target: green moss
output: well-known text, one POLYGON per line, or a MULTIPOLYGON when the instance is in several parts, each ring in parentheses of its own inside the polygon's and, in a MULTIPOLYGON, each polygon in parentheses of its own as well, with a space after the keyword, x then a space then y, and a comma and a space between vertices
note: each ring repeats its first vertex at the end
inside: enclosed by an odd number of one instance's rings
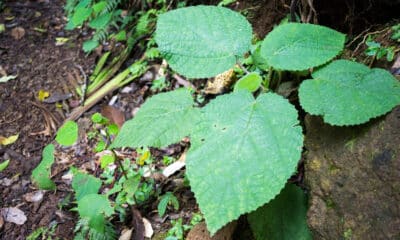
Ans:
POLYGON ((329 198, 325 200, 326 207, 330 209, 333 209, 336 205, 332 199, 330 198, 329 198))

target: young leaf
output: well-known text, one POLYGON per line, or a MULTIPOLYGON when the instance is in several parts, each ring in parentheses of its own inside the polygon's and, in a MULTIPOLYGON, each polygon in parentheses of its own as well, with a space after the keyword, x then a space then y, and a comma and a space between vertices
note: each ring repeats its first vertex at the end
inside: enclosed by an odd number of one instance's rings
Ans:
POLYGON ((167 207, 169 204, 173 206, 175 210, 178 210, 179 208, 179 203, 177 198, 176 198, 172 192, 166 192, 161 198, 157 207, 158 211, 160 217, 163 217, 167 209, 167 207))
POLYGON ((261 47, 261 55, 268 61, 269 65, 277 69, 284 70, 299 71, 322 65, 335 57, 343 50, 345 39, 345 35, 329 28, 317 25, 294 23, 287 23, 276 27, 272 32, 270 32, 264 40, 261 47))
POLYGON ((234 87, 234 91, 242 90, 244 89, 249 91, 252 92, 256 91, 260 86, 262 82, 262 78, 258 73, 254 72, 253 72, 246 75, 240 79, 236 83, 234 87))
POLYGON ((386 113, 400 103, 400 82, 393 77, 389 72, 378 68, 370 69, 366 66, 358 63, 346 60, 337 60, 322 68, 316 71, 311 76, 315 79, 303 81, 299 89, 300 105, 308 112, 315 115, 321 115, 327 123, 340 126, 361 124, 366 122, 370 119, 386 113))
POLYGON ((31 178, 32 178, 32 182, 36 184, 40 189, 50 190, 54 190, 57 188, 56 187, 53 181, 52 182, 50 178, 51 172, 51 167, 54 162, 54 150, 55 148, 53 144, 48 144, 43 150, 42 155, 42 159, 39 165, 33 170, 31 178))
POLYGON ((99 193, 98 192, 101 186, 101 180, 93 176, 88 174, 82 173, 76 170, 75 172, 74 170, 74 175, 72 183, 72 188, 74 189, 75 193, 75 197, 78 201, 87 195, 99 193))
POLYGON ((107 1, 101 1, 97 3, 92 6, 92 8, 95 14, 97 14, 104 10, 107 5, 107 1))
POLYGON ((57 135, 55 139, 60 145, 66 146, 70 146, 74 144, 77 141, 78 137, 78 124, 73 121, 68 121, 58 130, 57 135))
POLYGON ((302 131, 298 121, 296 109, 279 95, 271 93, 262 94, 255 100, 249 91, 239 91, 231 94, 220 96, 211 102, 202 109, 203 117, 191 139, 192 144, 187 154, 186 163, 186 172, 197 201, 206 220, 209 231, 213 234, 227 223, 237 218, 242 214, 252 211, 274 198, 281 190, 295 169, 301 153, 303 140, 302 131))
POLYGON ((137 175, 132 176, 127 179, 123 184, 123 191, 127 193, 128 196, 134 196, 134 195, 139 187, 141 179, 141 177, 138 173, 137 175))
POLYGON ((179 89, 177 90, 156 95, 147 100, 140 109, 134 118, 126 122, 125 123, 110 148, 123 147, 139 147, 144 146, 163 147, 179 141, 184 137, 188 135, 194 127, 199 110, 193 107, 194 102, 189 90, 187 89, 179 89))
POLYGON ((307 224, 307 197, 301 189, 292 184, 288 184, 277 197, 267 204, 248 215, 248 221, 252 229, 256 240, 294 240, 292 239, 301 240, 311 240, 312 238, 310 231, 307 224))
POLYGON ((110 21, 112 16, 112 13, 105 13, 98 16, 88 23, 91 28, 97 29, 97 30, 105 28, 110 21))
POLYGON ((77 201, 78 205, 77 209, 81 218, 85 218, 88 219, 89 227, 94 229, 100 233, 105 233, 106 221, 105 217, 110 216, 114 213, 114 209, 112 208, 110 203, 106 196, 97 194, 88 194, 81 199, 77 201))
POLYGON ((84 42, 82 47, 83 47, 84 52, 90 52, 99 46, 99 42, 96 40, 88 40, 84 42))
POLYGON ((10 160, 7 160, 0 163, 0 172, 7 168, 7 167, 9 164, 10 160))
POLYGON ((236 62, 236 58, 247 52, 250 48, 252 36, 252 30, 250 24, 242 15, 227 8, 211 6, 196 6, 194 7, 188 7, 170 11, 159 16, 157 24, 155 39, 161 52, 170 65, 172 69, 189 78, 202 78, 215 76, 232 68, 236 62))
POLYGON ((71 19, 74 26, 79 26, 85 21, 88 19, 92 12, 92 10, 91 8, 81 7, 77 7, 74 14, 71 19))
POLYGON ((100 164, 102 169, 105 169, 108 165, 113 163, 115 162, 115 158, 114 155, 103 155, 100 159, 100 164))

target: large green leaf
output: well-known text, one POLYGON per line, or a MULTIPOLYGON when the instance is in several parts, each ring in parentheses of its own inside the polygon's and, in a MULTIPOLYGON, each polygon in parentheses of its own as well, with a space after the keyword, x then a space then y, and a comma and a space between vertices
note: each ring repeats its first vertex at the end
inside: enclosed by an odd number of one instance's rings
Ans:
POLYGON ((277 69, 285 70, 298 71, 304 70, 324 64, 339 54, 343 50, 345 39, 345 35, 326 27, 311 24, 287 23, 277 27, 267 35, 262 44, 261 51, 261 55, 268 61, 269 65, 277 69))
POLYGON ((301 189, 292 184, 288 184, 277 197, 267 204, 248 215, 248 221, 252 229, 256 240, 311 240, 312 236, 307 224, 307 197, 301 189))
POLYGON ((145 102, 134 118, 126 122, 123 126, 119 134, 111 146, 112 148, 125 146, 134 147, 146 146, 163 147, 173 143, 176 143, 189 134, 195 125, 195 120, 198 114, 198 109, 193 107, 194 102, 190 92, 188 89, 179 89, 174 91, 160 94, 154 96, 145 102))
POLYGON ((54 162, 54 152, 55 148, 53 144, 48 144, 43 150, 42 155, 42 159, 39 165, 33 170, 31 178, 32 178, 33 183, 37 185, 40 189, 51 190, 55 190, 56 188, 55 184, 54 183, 50 178, 51 172, 51 167, 54 162))
POLYGON ((325 122, 335 125, 352 125, 364 123, 370 119, 386 113, 400 103, 400 83, 388 72, 382 69, 370 69, 366 66, 358 63, 346 60, 337 60, 322 68, 316 71, 312 74, 313 80, 307 80, 302 83, 299 90, 299 96, 302 107, 308 112, 315 115, 322 115, 325 122))
POLYGON ((279 95, 271 93, 262 94, 255 100, 249 91, 239 91, 231 94, 220 96, 202 109, 203 117, 191 139, 192 145, 187 154, 187 173, 191 186, 201 210, 206 220, 209 231, 213 234, 227 223, 237 218, 242 214, 252 211, 274 198, 284 186, 287 180, 294 171, 301 154, 303 137, 301 128, 298 124, 296 109, 279 95))
POLYGON ((159 16, 156 32, 156 41, 160 50, 170 65, 172 69, 189 78, 198 78, 211 77, 230 69, 236 62, 237 56, 241 56, 250 49, 252 34, 252 30, 250 25, 244 17, 238 13, 226 8, 211 6, 194 6, 170 11, 159 16))

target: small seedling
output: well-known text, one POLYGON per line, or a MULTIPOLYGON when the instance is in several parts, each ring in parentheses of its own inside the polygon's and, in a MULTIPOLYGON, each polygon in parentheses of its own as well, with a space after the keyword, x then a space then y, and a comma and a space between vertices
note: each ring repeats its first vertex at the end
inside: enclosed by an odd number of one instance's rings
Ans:
POLYGON ((0 172, 7 168, 7 167, 9 164, 10 160, 7 160, 0 163, 0 172))
POLYGON ((151 88, 152 91, 161 91, 169 86, 169 83, 167 81, 165 76, 163 76, 157 79, 153 80, 151 88))
POLYGON ((393 61, 395 53, 395 51, 394 53, 395 47, 391 46, 387 47, 381 46, 381 44, 373 40, 374 39, 370 36, 369 36, 366 42, 366 44, 368 47, 365 51, 365 53, 366 55, 375 57, 378 60, 386 56, 386 60, 390 62, 393 61))
POLYGON ((179 202, 178 200, 172 192, 166 192, 165 194, 160 197, 160 200, 157 208, 160 217, 163 217, 169 205, 173 207, 175 211, 179 209, 179 202))

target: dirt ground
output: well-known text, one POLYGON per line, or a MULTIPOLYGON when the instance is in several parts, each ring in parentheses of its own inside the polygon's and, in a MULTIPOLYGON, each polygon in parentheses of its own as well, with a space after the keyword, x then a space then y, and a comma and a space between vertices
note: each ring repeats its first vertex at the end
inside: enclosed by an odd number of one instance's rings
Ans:
POLYGON ((24 200, 24 195, 35 190, 31 187, 30 176, 32 171, 40 161, 42 148, 51 141, 55 132, 65 118, 65 114, 69 111, 68 106, 57 107, 55 103, 43 103, 38 100, 39 91, 46 91, 52 95, 63 94, 70 92, 68 74, 76 72, 77 76, 82 75, 81 70, 88 72, 94 65, 94 57, 86 57, 82 52, 78 39, 81 34, 77 32, 67 32, 63 29, 65 22, 62 6, 64 2, 56 1, 33 2, 29 1, 11 1, 6 3, 6 9, 0 16, 0 22, 5 23, 6 31, 0 34, 0 66, 7 75, 14 75, 18 78, 0 85, 0 135, 7 137, 12 135, 19 134, 19 138, 14 144, 7 146, 0 146, 0 161, 11 159, 10 164, 6 170, 0 173, 1 182, 0 187, 0 207, 18 207, 27 215, 27 222, 21 226, 6 222, 0 232, 0 239, 23 239, 36 228, 40 226, 49 226, 51 222, 56 221, 60 223, 55 231, 58 237, 69 239, 75 224, 69 211, 58 212, 57 203, 66 196, 69 192, 60 190, 55 193, 46 193, 42 202, 30 203, 24 200), (71 42, 61 46, 56 46, 56 37, 69 37, 71 42))
MULTIPOLYGON (((74 95, 68 95, 89 75, 95 64, 96 54, 86 55, 81 51, 81 42, 90 35, 84 30, 68 31, 64 30, 65 22, 63 7, 65 0, 38 0, 36 1, 5 1, 6 8, 0 15, 0 23, 5 23, 6 31, 0 34, 0 78, 3 74, 18 76, 13 80, 0 84, 0 136, 7 137, 18 133, 19 137, 15 143, 7 146, 0 145, 0 162, 10 159, 10 165, 0 173, 0 207, 16 207, 23 211, 28 220, 21 225, 6 222, 0 225, 0 239, 24 239, 38 227, 56 224, 55 235, 61 239, 72 239, 74 227, 77 219, 76 214, 59 206, 62 201, 71 197, 72 189, 60 178, 73 163, 88 164, 93 158, 93 153, 86 151, 91 147, 90 142, 82 142, 79 150, 72 154, 61 151, 58 159, 63 160, 54 167, 52 176, 57 185, 57 192, 45 192, 43 199, 37 202, 27 201, 29 193, 36 193, 30 179, 32 171, 40 161, 43 148, 52 141, 56 132, 79 98, 74 95), (47 92, 56 99, 47 103, 39 100, 40 92, 47 92), (57 38, 68 38, 67 43, 57 46, 57 38), (63 101, 63 97, 69 97, 68 101, 63 101)), ((315 1, 316 19, 321 23, 346 33, 353 37, 375 24, 387 23, 397 15, 392 2, 372 7, 364 1, 355 1, 334 0, 329 2, 338 8, 328 7, 324 1, 315 1), (358 13, 354 13, 355 9, 363 9, 358 13)), ((263 37, 285 16, 289 13, 290 1, 278 0, 255 0, 253 1, 240 1, 232 8, 248 11, 248 16, 258 36, 263 37)), ((124 113, 127 120, 147 97, 153 93, 149 90, 149 80, 144 80, 129 85, 130 93, 119 93, 122 100, 115 106, 124 113)), ((182 211, 175 213, 175 218, 182 217, 189 218, 191 211, 198 210, 192 193, 186 189, 178 192, 180 199, 184 199, 182 211)), ((246 221, 240 218, 234 239, 250 239, 246 221)), ((81 126, 87 125, 87 116, 96 111, 100 111, 110 98, 109 95, 104 101, 97 105, 78 122, 81 126)), ((142 214, 154 220, 156 204, 147 207, 142 214)), ((169 227, 160 220, 156 225, 156 230, 161 231, 169 227)), ((175 145, 173 151, 177 153, 184 151, 185 145, 175 145)), ((170 187, 171 181, 161 184, 165 189, 170 187)))

